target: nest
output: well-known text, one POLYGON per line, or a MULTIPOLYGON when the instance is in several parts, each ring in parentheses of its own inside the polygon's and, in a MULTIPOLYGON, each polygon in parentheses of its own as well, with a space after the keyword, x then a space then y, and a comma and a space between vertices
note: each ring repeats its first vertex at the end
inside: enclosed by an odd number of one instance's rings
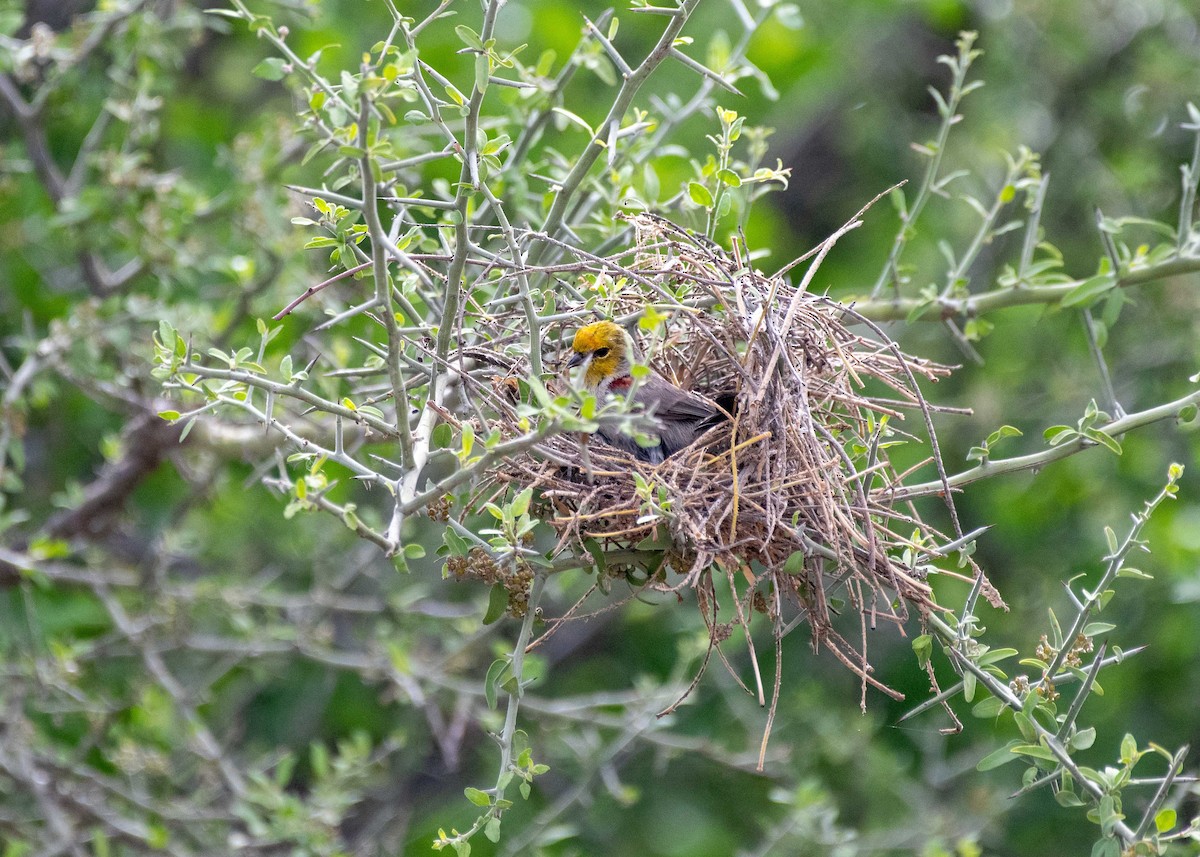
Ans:
MULTIPOLYGON (((826 251, 856 220, 818 248, 799 287, 754 271, 738 245, 730 253, 656 216, 631 216, 637 242, 620 256, 585 263, 587 272, 609 283, 622 277, 627 285, 602 308, 619 321, 642 317, 648 301, 670 315, 648 356, 653 368, 682 388, 702 392, 729 405, 732 417, 658 466, 639 461, 593 437, 571 433, 553 436, 493 469, 486 495, 533 486, 540 516, 558 531, 558 550, 596 557, 603 579, 623 575, 639 588, 678 592, 692 589, 710 630, 710 654, 740 625, 750 642, 750 617, 760 613, 773 628, 776 645, 791 628, 807 620, 814 645, 831 651, 866 684, 900 696, 871 678, 865 631, 883 619, 902 625, 911 614, 937 609, 927 576, 938 546, 962 535, 944 487, 955 534, 948 538, 924 521, 911 501, 897 499, 902 483, 921 467, 944 476, 920 380, 937 381, 949 368, 905 354, 877 327, 846 306, 805 290, 826 251), (902 473, 888 455, 897 441, 925 442, 928 455, 902 473), (859 641, 852 644, 838 628, 837 612, 844 603, 858 613, 859 641), (733 599, 719 622, 718 597, 733 599)), ((997 597, 968 558, 964 579, 976 579, 993 602, 997 597)), ((515 435, 516 408, 511 408, 497 424, 515 435)), ((520 364, 509 377, 527 379, 528 367, 520 364)), ((561 621, 583 614, 584 599, 561 621)), ((576 323, 572 322, 560 332, 565 346, 576 323)))

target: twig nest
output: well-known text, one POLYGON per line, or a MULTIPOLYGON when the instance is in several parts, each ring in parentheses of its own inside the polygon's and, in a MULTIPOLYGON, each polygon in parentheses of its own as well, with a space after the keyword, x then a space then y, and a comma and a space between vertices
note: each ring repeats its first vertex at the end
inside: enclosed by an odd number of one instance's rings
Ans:
POLYGON ((716 643, 719 629, 710 575, 721 572, 739 596, 735 614, 743 624, 755 610, 768 616, 779 637, 795 616, 806 616, 816 646, 823 643, 868 683, 867 654, 838 634, 831 619, 835 599, 853 604, 865 625, 883 617, 901 623, 913 607, 922 614, 936 606, 924 573, 934 546, 947 541, 910 505, 892 499, 904 476, 888 457, 892 443, 930 441, 930 464, 938 464, 929 415, 934 409, 923 397, 917 382, 947 376, 949 368, 904 354, 881 330, 844 305, 758 273, 745 260, 654 216, 630 217, 638 238, 633 249, 607 260, 602 270, 593 262, 581 262, 577 273, 625 280, 625 290, 605 307, 615 319, 641 317, 647 302, 669 317, 660 336, 645 342, 652 367, 674 383, 731 405, 732 417, 656 467, 579 433, 553 436, 493 470, 494 482, 517 489, 534 486, 544 518, 559 532, 559 548, 593 556, 620 569, 640 568, 645 586, 669 590, 697 589, 716 643))

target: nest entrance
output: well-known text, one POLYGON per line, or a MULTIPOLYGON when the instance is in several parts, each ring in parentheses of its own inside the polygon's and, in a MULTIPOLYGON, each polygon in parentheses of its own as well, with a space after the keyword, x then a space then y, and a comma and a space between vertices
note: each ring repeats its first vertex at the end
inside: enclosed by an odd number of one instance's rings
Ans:
MULTIPOLYGON (((777 643, 797 622, 808 621, 814 646, 828 648, 866 684, 896 695, 873 678, 866 654, 866 629, 882 619, 897 623, 936 608, 924 571, 934 547, 949 540, 923 519, 912 504, 893 499, 905 477, 888 455, 894 442, 917 441, 928 444, 924 463, 943 473, 929 414, 936 409, 923 398, 917 380, 937 381, 949 368, 905 354, 878 328, 839 303, 805 291, 819 261, 841 232, 825 243, 800 287, 757 273, 739 253, 728 253, 656 216, 632 216, 638 239, 633 250, 605 262, 606 273, 641 286, 610 304, 613 317, 637 318, 650 292, 684 301, 665 326, 667 333, 650 355, 652 367, 680 386, 710 395, 733 392, 733 417, 658 466, 642 462, 594 438, 586 444, 578 435, 557 435, 495 469, 491 479, 503 486, 534 487, 545 519, 558 531, 560 548, 596 555, 610 570, 641 568, 647 588, 669 591, 694 590, 711 633, 710 654, 732 630, 732 623, 718 623, 714 575, 723 576, 733 594, 732 622, 747 630, 754 612, 766 615, 777 643), (835 593, 858 613, 863 634, 855 645, 836 629, 832 604, 835 593)), ((982 581, 981 571, 970 562, 966 573, 982 581)))

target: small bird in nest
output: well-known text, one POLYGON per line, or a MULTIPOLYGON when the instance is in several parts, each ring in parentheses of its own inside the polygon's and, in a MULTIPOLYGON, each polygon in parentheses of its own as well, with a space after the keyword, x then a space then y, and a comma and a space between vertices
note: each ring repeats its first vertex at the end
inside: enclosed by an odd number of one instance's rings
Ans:
POLYGON ((631 372, 632 363, 638 356, 633 340, 625 330, 611 321, 600 321, 583 326, 577 331, 572 342, 573 353, 567 366, 571 368, 583 366, 583 386, 602 403, 617 395, 632 396, 632 401, 656 421, 656 429, 650 436, 652 444, 641 446, 635 438, 612 427, 601 426, 598 433, 605 442, 652 464, 658 464, 677 451, 687 446, 728 415, 707 399, 680 389, 652 370, 635 384, 631 372))

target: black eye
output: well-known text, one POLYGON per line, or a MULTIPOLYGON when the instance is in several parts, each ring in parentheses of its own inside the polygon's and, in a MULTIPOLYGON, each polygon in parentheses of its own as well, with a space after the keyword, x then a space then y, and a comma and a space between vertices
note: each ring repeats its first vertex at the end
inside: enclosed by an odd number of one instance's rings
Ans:
POLYGON ((594 356, 602 359, 608 356, 610 349, 607 347, 603 347, 598 349, 594 352, 594 356))

